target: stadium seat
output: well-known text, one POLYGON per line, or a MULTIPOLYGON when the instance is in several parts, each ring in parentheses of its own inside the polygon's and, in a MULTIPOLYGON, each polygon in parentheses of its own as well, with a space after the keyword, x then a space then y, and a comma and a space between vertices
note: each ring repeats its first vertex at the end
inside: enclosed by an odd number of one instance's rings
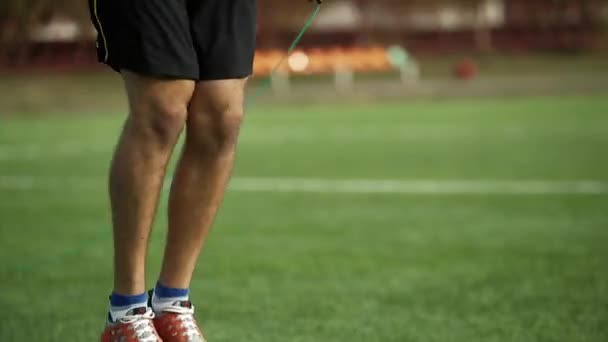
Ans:
MULTIPOLYGON (((387 49, 381 46, 344 48, 339 46, 325 48, 314 48, 298 51, 305 53, 309 60, 307 67, 303 70, 299 70, 298 73, 313 74, 330 74, 334 73, 339 69, 348 69, 358 73, 363 73, 384 72, 394 70, 387 56, 387 49)), ((277 50, 260 50, 256 52, 254 67, 254 75, 258 76, 262 76, 270 74, 272 70, 284 57, 284 52, 277 50)), ((291 70, 285 64, 285 71, 295 73, 295 71, 291 70)))

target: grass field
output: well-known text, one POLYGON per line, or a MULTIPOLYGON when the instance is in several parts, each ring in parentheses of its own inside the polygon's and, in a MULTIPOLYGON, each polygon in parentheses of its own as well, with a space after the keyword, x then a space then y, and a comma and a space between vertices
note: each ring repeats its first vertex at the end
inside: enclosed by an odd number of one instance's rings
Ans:
MULTIPOLYGON (((292 342, 325 341, 485 341, 608 341, 608 98, 600 96, 564 96, 372 103, 258 107, 250 111, 243 133, 234 181, 200 263, 193 286, 193 298, 210 341, 292 342)), ((67 116, 0 119, 0 297, 0 341, 95 341, 102 327, 111 283, 111 240, 104 177, 121 119, 118 113, 99 113, 88 117, 67 116)), ((165 226, 163 209, 151 243, 148 279, 151 286, 158 272, 165 226)))

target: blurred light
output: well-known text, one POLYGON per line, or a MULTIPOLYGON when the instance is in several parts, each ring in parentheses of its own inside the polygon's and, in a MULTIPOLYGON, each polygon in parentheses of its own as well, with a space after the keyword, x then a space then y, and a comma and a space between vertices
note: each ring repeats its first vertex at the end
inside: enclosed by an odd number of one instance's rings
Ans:
POLYGON ((502 26, 505 22, 505 17, 506 9, 505 5, 504 0, 486 0, 481 9, 482 20, 484 21, 486 25, 493 27, 502 26))
POLYGON ((400 46, 396 45, 391 45, 387 50, 387 56, 391 64, 396 68, 400 68, 405 67, 408 63, 410 58, 409 54, 406 49, 400 46))
POLYGON ((291 69, 296 72, 303 72, 308 66, 310 61, 309 58, 304 52, 298 51, 299 52, 295 52, 289 57, 288 62, 288 64, 291 69))
POLYGON ((338 30, 354 30, 363 25, 363 14, 357 4, 352 1, 340 1, 334 0, 325 2, 324 9, 320 14, 318 18, 313 25, 313 30, 325 31, 338 30))
POLYGON ((68 42, 75 41, 81 32, 79 25, 74 21, 66 19, 62 19, 58 20, 54 20, 47 24, 35 27, 32 29, 30 34, 33 41, 44 42, 68 42))

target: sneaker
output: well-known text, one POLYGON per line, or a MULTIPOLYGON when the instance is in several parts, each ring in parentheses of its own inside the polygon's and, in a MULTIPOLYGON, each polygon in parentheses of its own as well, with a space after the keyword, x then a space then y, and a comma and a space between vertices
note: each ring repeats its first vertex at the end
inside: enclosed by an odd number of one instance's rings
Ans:
POLYGON ((164 309, 161 313, 157 314, 153 321, 156 328, 159 334, 162 338, 164 342, 206 342, 202 332, 199 328, 194 318, 194 307, 190 301, 176 301, 173 305, 164 309))
POLYGON ((163 342, 156 331, 152 319, 154 318, 154 314, 151 308, 141 307, 129 311, 125 317, 119 319, 115 322, 109 322, 106 327, 101 337, 101 342, 163 342))

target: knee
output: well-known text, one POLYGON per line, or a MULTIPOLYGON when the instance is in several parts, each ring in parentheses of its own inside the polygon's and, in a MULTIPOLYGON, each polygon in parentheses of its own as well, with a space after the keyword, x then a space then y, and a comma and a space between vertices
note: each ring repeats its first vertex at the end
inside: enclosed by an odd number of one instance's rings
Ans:
POLYGON ((188 114, 187 107, 187 103, 183 101, 155 99, 139 105, 133 108, 129 119, 138 131, 147 139, 158 144, 162 147, 172 147, 176 142, 184 126, 188 114))
POLYGON ((244 115, 242 105, 234 106, 228 104, 223 106, 214 106, 208 107, 202 110, 192 110, 189 115, 187 124, 186 141, 187 147, 198 150, 202 150, 207 153, 220 155, 233 152, 236 146, 239 132, 244 115))

